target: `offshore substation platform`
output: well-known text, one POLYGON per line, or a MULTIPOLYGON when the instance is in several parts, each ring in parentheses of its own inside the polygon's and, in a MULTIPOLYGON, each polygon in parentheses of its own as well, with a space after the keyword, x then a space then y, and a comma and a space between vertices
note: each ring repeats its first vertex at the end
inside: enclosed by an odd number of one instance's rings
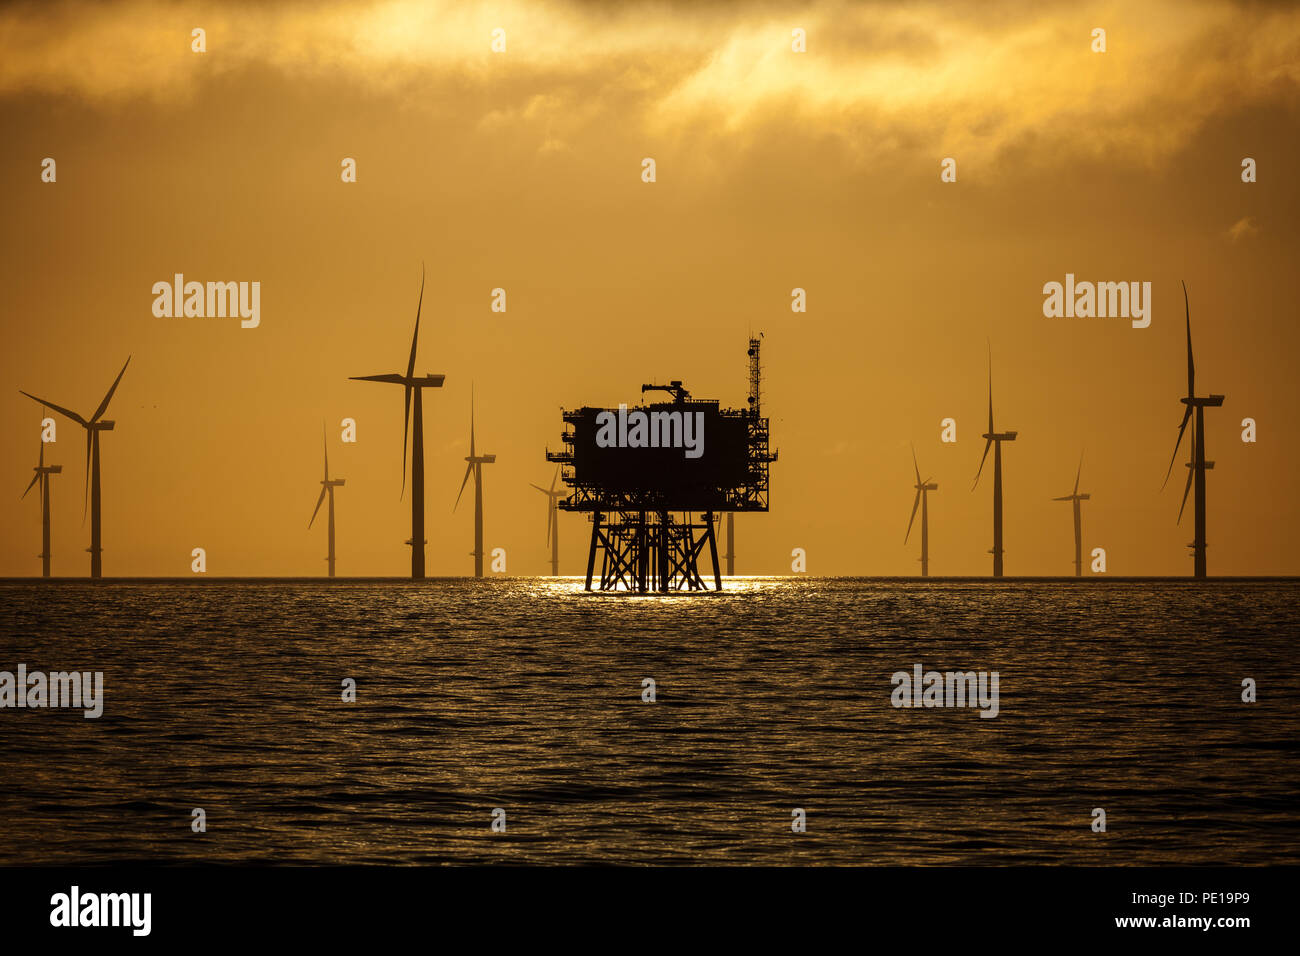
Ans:
POLYGON ((678 379, 666 385, 642 385, 641 392, 665 391, 672 400, 616 409, 586 407, 564 411, 563 451, 545 453, 548 461, 560 463, 563 481, 573 492, 558 505, 562 510, 591 513, 592 529, 585 588, 592 591, 599 554, 598 590, 641 593, 709 590, 698 566, 707 546, 713 569, 714 591, 722 588, 714 518, 729 512, 767 512, 769 507, 769 466, 778 456, 769 449, 769 423, 760 410, 760 335, 748 341, 748 409, 722 409, 717 400, 694 399, 678 379))

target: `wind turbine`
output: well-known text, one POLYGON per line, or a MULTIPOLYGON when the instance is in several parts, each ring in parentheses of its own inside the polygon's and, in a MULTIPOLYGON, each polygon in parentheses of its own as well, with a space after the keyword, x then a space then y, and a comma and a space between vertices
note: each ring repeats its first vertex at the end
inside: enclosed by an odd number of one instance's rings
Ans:
POLYGON ((1076 570, 1076 577, 1081 577, 1082 552, 1081 547, 1081 501, 1090 500, 1090 493, 1080 494, 1078 490, 1081 474, 1082 455, 1081 455, 1073 491, 1070 495, 1052 498, 1056 501, 1073 501, 1075 556, 1074 562, 1076 570))
MULTIPOLYGON (((1188 485, 1195 488, 1194 501, 1195 528, 1194 539, 1190 546, 1194 556, 1194 576, 1200 578, 1206 577, 1206 473, 1214 464, 1205 460, 1204 408, 1222 406, 1226 396, 1219 394, 1197 397, 1195 393, 1195 374, 1190 326, 1190 310, 1185 282, 1183 282, 1186 317, 1187 363, 1187 395, 1180 400, 1186 407, 1179 429, 1178 437, 1165 480, 1167 485, 1186 428, 1194 409, 1196 420, 1191 449, 1191 458, 1188 485)), ((1182 503, 1185 507, 1187 492, 1186 488, 1182 503)))
POLYGON ((324 459, 324 475, 321 483, 322 489, 308 526, 310 530, 322 504, 328 496, 328 551, 326 559, 328 566, 328 576, 333 578, 335 574, 336 553, 335 548, 335 522, 334 489, 345 485, 345 479, 330 479, 328 468, 328 455, 327 442, 323 433, 324 459))
POLYGON ((558 500, 566 496, 563 489, 557 491, 554 486, 559 475, 558 465, 549 489, 530 483, 533 487, 548 496, 547 515, 548 526, 547 541, 551 548, 551 576, 558 576, 558 500))
MULTIPOLYGON (((86 419, 74 412, 47 400, 39 398, 25 391, 20 392, 40 404, 51 408, 85 428, 87 433, 87 490, 91 523, 91 545, 87 550, 91 556, 91 578, 102 578, 100 438, 101 432, 111 430, 116 426, 113 420, 101 420, 130 361, 129 356, 117 377, 90 419, 86 419)), ((85 506, 83 502, 83 523, 85 506)))
POLYGON ((441 388, 446 378, 441 374, 427 374, 421 378, 414 375, 424 280, 423 268, 415 326, 406 373, 397 373, 349 377, 354 380, 399 384, 404 387, 404 437, 402 470, 403 478, 402 493, 405 487, 407 443, 412 427, 411 405, 414 392, 414 437, 411 443, 411 472, 413 489, 411 538, 405 543, 411 546, 411 578, 420 580, 425 576, 424 533, 424 459, 422 394, 425 388, 441 388))
POLYGON ((993 577, 1003 576, 1002 481, 1002 468, 1001 445, 1003 441, 1015 441, 1018 433, 1014 431, 1001 433, 995 432, 993 410, 990 347, 989 372, 989 416, 988 431, 982 435, 987 441, 972 491, 977 486, 990 446, 994 446, 995 455, 994 466, 994 505, 993 526, 994 538, 993 547, 990 552, 993 556, 993 577))
POLYGON ((922 525, 921 530, 922 542, 920 562, 921 566, 921 575, 927 578, 929 557, 928 550, 928 491, 937 490, 938 486, 929 479, 922 481, 913 446, 914 469, 916 478, 915 490, 917 491, 905 539, 906 545, 916 515, 918 504, 921 508, 922 516, 922 525))
POLYGON ((62 473, 62 465, 44 466, 44 440, 41 439, 38 464, 34 469, 36 473, 21 497, 25 498, 30 489, 39 483, 39 491, 42 507, 42 552, 39 556, 42 560, 42 576, 47 578, 51 576, 51 516, 49 480, 51 475, 62 473))
POLYGON ((471 473, 475 476, 475 546, 472 554, 475 559, 475 578, 483 578, 483 513, 482 490, 482 464, 495 463, 497 457, 493 454, 475 455, 474 409, 472 393, 471 400, 471 423, 470 454, 465 459, 468 464, 453 510, 457 507, 471 473))

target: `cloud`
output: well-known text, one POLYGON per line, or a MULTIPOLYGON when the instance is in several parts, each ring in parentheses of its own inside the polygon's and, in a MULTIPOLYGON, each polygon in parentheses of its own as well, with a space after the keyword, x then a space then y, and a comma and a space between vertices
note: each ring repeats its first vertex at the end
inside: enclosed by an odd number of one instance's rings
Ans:
POLYGON ((1253 217, 1244 217, 1232 225, 1225 234, 1229 241, 1235 243, 1258 236, 1259 229, 1253 217))
POLYGON ((260 66, 278 70, 294 83, 341 81, 376 97, 426 100, 430 109, 445 108, 456 90, 493 92, 493 124, 536 124, 540 148, 557 149, 594 124, 637 122, 652 136, 739 141, 771 122, 834 131, 860 156, 900 143, 920 144, 943 156, 1025 150, 1042 162, 1055 162, 1062 150, 1152 164, 1180 148, 1211 118, 1262 101, 1296 102, 1300 79, 1300 9, 1294 6, 1157 0, 1128 8, 1100 1, 1047 5, 1017 0, 976 10, 951 0, 865 4, 826 0, 801 8, 717 3, 600 5, 514 0, 490 4, 416 0, 269 5, 173 3, 138 0, 112 5, 64 1, 0 9, 0 98, 44 94, 101 102, 137 98, 181 102, 224 75, 260 66), (1108 30, 1108 53, 1090 52, 1091 30, 1097 24, 1108 30), (190 52, 190 30, 207 29, 209 53, 190 52), (790 51, 792 28, 807 31, 807 53, 790 51), (490 53, 491 31, 506 29, 507 52, 490 53))

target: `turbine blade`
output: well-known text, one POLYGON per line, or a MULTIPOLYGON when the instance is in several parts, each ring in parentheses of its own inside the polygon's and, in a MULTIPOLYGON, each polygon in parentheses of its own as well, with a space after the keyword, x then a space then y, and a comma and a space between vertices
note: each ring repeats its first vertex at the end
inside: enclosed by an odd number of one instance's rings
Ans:
POLYGON ((408 383, 404 390, 404 430, 403 453, 401 466, 402 470, 402 487, 399 500, 404 496, 406 473, 407 449, 409 436, 412 388, 408 383))
POLYGON ((991 341, 989 344, 989 367, 988 378, 989 386, 988 390, 989 398, 989 411, 988 430, 989 434, 994 434, 994 429, 993 400, 992 393, 991 356, 991 341))
POLYGON ((530 486, 536 489, 545 494, 549 494, 548 490, 539 486, 534 483, 530 483, 530 486))
POLYGON ((558 479, 560 468, 558 464, 550 486, 549 492, 554 492, 555 484, 558 479))
POLYGON ((51 402, 37 397, 20 389, 20 393, 32 399, 42 405, 51 408, 84 427, 90 424, 78 414, 70 410, 51 402))
POLYGON ((324 480, 329 481, 328 462, 328 450, 327 441, 325 433, 325 425, 323 421, 322 429, 324 456, 324 480))
POLYGON ((917 483, 922 484, 919 470, 919 466, 917 463, 915 452, 914 443, 912 445, 912 452, 914 463, 914 470, 916 475, 917 483))
MULTIPOLYGON (((1195 454, 1193 451, 1192 460, 1192 466, 1188 470, 1188 477, 1180 509, 1177 523, 1181 524, 1181 519, 1186 504, 1187 498, 1192 486, 1195 472, 1195 454)), ((1195 443, 1193 438, 1193 449, 1195 443)))
POLYGON ((1073 494, 1077 495, 1081 474, 1081 468, 1083 457, 1081 452, 1081 456, 1076 475, 1076 480, 1073 491, 1073 494))
POLYGON ((553 519, 552 510, 554 506, 553 500, 549 500, 547 507, 547 527, 546 546, 550 547, 553 519))
POLYGON ((20 498, 20 500, 24 498, 34 485, 38 482, 41 477, 41 472, 37 471, 32 480, 27 487, 20 498))
POLYGON ((319 511, 321 505, 325 500, 328 490, 328 486, 323 486, 311 519, 308 526, 310 530, 319 511))
POLYGON ((910 533, 921 499, 922 491, 918 489, 915 497, 907 532, 905 535, 905 545, 910 537, 910 533))
POLYGON ((422 273, 421 284, 417 309, 417 315, 407 369, 407 377, 408 379, 414 376, 417 349, 420 318, 422 307, 422 299, 425 280, 424 265, 422 261, 422 273))
POLYGON ((355 376, 349 377, 349 380, 369 381, 399 384, 404 384, 406 380, 400 373, 388 373, 366 376, 355 376))
POLYGON ((1188 405, 1179 428, 1178 436, 1166 477, 1161 487, 1163 489, 1167 484, 1168 480, 1172 473, 1172 468, 1177 456, 1181 441, 1192 413, 1192 406, 1188 405))
POLYGON ((471 458, 475 457, 475 441, 474 418, 474 406, 473 385, 472 383, 471 406, 471 430, 470 453, 471 458))
POLYGON ((992 444, 992 439, 987 439, 984 451, 976 478, 972 488, 973 489, 978 486, 978 482, 982 473, 982 469, 986 461, 988 452, 992 444))
POLYGON ((89 477, 90 471, 92 450, 93 430, 88 427, 86 429, 86 469, 84 481, 83 510, 83 528, 84 526, 88 510, 89 477))
POLYGON ((97 421, 103 415, 107 408, 115 391, 129 364, 131 357, 129 356, 115 380, 95 412, 91 419, 92 422, 97 421))
POLYGON ((1195 373, 1194 366, 1192 342, 1190 330, 1190 310, 1185 281, 1182 282, 1185 300, 1186 322, 1187 352, 1188 398, 1195 397, 1194 382, 1195 373))
POLYGON ((473 463, 469 463, 457 496, 456 502, 452 510, 455 511, 465 487, 474 467, 473 463))

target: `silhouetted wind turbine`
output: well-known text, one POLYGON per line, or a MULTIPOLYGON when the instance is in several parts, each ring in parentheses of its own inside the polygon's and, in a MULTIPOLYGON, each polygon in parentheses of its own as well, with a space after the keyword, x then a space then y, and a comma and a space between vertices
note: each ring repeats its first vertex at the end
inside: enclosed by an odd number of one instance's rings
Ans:
POLYGON ((1081 475, 1082 454, 1076 475, 1076 480, 1072 494, 1053 498, 1054 501, 1073 501, 1075 557, 1074 562, 1076 570, 1076 577, 1081 577, 1081 564, 1082 560, 1081 541, 1081 501, 1090 500, 1090 493, 1080 494, 1078 489, 1081 475))
POLYGON ((473 552, 475 569, 474 576, 479 578, 483 577, 483 510, 482 487, 482 465, 495 462, 497 457, 493 454, 476 455, 475 442, 473 393, 471 399, 471 421, 470 454, 465 459, 468 464, 453 510, 457 507, 471 473, 475 480, 475 543, 473 552))
POLYGON ((328 496, 328 508, 327 512, 328 526, 328 552, 326 557, 328 568, 328 576, 332 578, 335 574, 336 555, 335 548, 335 526, 334 489, 345 485, 345 479, 333 479, 329 478, 327 441, 323 435, 324 457, 324 475, 321 483, 322 489, 308 526, 310 530, 322 504, 328 496))
POLYGON ((922 526, 921 530, 922 542, 921 555, 920 559, 922 576, 928 576, 928 491, 937 489, 939 485, 932 483, 930 479, 922 481, 913 446, 914 469, 916 477, 915 489, 917 491, 905 539, 905 545, 910 535, 910 531, 915 519, 918 505, 922 508, 922 526))
POLYGON ((555 485, 559 475, 558 466, 549 489, 530 483, 536 489, 548 496, 547 513, 547 542, 551 549, 551 576, 558 576, 558 500, 566 496, 564 489, 556 490, 555 485))
POLYGON ((38 464, 34 469, 36 473, 20 498, 25 498, 30 489, 39 483, 39 491, 42 507, 42 552, 39 556, 42 560, 42 576, 48 578, 51 574, 51 513, 49 480, 51 475, 62 473, 62 465, 44 466, 44 440, 41 439, 38 464))
POLYGON ((990 446, 994 446, 995 451, 994 472, 994 507, 993 524, 994 540, 991 552, 993 556, 993 577, 1003 576, 1002 485, 1002 468, 1001 447, 1002 441, 1014 441, 1017 437, 1017 431, 999 433, 995 431, 993 409, 991 369, 991 350, 990 348, 989 371, 989 417, 988 430, 982 437, 986 437, 986 445, 972 490, 977 486, 990 446))
MULTIPOLYGON (((1190 464, 1189 485, 1195 487, 1194 502, 1195 526, 1194 540, 1191 544, 1194 556, 1194 576, 1200 578, 1206 577, 1206 473, 1213 465, 1205 461, 1204 414, 1205 407, 1221 407, 1226 397, 1220 393, 1198 398, 1195 393, 1195 374, 1190 326, 1190 309, 1184 281, 1183 286, 1186 316, 1187 362, 1187 395, 1180 400, 1186 407, 1179 429, 1178 437, 1165 480, 1167 484, 1186 427, 1194 409, 1196 420, 1191 449, 1192 459, 1190 464)), ((1185 507, 1187 490, 1182 501, 1185 507)))
POLYGON ((424 545, 424 461, 422 393, 425 388, 438 388, 443 386, 445 375, 431 373, 417 379, 414 373, 417 350, 420 315, 424 282, 423 267, 417 314, 406 373, 398 373, 350 377, 354 380, 399 384, 404 387, 404 436, 402 469, 404 494, 408 437, 412 429, 411 413, 412 395, 414 391, 414 437, 411 443, 411 465, 413 492, 411 537, 406 543, 412 547, 411 573, 412 579, 422 579, 425 574, 424 545))
POLYGON ((76 413, 47 400, 39 398, 25 391, 20 392, 40 404, 51 408, 85 428, 87 433, 87 490, 91 522, 91 546, 87 549, 91 556, 91 578, 102 578, 100 440, 100 433, 115 428, 115 422, 111 420, 101 420, 130 361, 129 356, 117 377, 90 419, 86 419, 76 413))

